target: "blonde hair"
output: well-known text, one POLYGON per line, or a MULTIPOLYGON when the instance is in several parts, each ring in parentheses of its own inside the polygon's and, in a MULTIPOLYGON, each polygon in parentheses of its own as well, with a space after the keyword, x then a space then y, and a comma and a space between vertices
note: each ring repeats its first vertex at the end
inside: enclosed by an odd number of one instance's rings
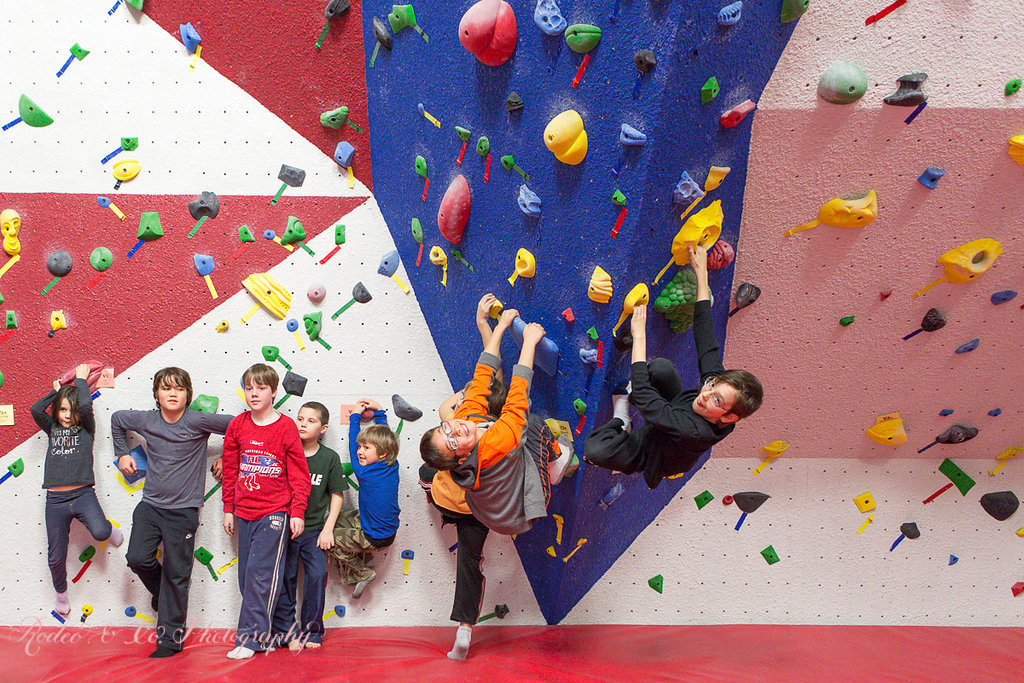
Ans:
POLYGON ((258 385, 270 386, 272 392, 276 391, 278 387, 279 377, 274 368, 262 363, 258 363, 249 367, 244 373, 242 377, 242 384, 243 388, 251 383, 258 385))
POLYGON ((386 425, 375 424, 366 427, 360 431, 357 437, 357 443, 372 445, 377 449, 378 454, 382 454, 386 465, 391 466, 396 462, 399 448, 399 442, 395 433, 386 425))

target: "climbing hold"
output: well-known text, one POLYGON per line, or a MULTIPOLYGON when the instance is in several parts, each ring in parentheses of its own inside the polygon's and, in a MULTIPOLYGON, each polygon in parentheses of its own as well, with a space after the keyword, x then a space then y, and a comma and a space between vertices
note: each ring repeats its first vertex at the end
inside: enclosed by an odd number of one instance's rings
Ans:
POLYGON ((5 328, 9 330, 13 329, 17 329, 18 325, 16 311, 7 310, 5 316, 5 328))
POLYGON ((510 4, 502 0, 479 0, 465 12, 460 21, 459 28, 459 40, 463 47, 476 56, 479 61, 488 66, 500 66, 510 58, 516 47, 517 29, 515 14, 510 4))
POLYGON ((705 193, 686 171, 683 171, 673 191, 673 199, 676 204, 688 204, 705 196, 705 193))
POLYGON ((1013 137, 1010 139, 1008 153, 1015 162, 1024 166, 1024 133, 1013 137))
POLYGON ((188 208, 192 218, 198 220, 201 218, 216 218, 219 212, 220 206, 220 202, 218 197, 215 193, 208 191, 203 191, 197 199, 193 200, 188 203, 188 208))
POLYGON ((598 360, 598 353, 597 349, 581 348, 578 353, 580 359, 584 364, 595 365, 598 360))
POLYGON ((741 19, 742 4, 741 0, 736 1, 724 7, 718 12, 717 19, 717 25, 726 27, 735 25, 741 19))
POLYGON ((786 231, 782 234, 787 236, 816 227, 820 223, 836 227, 863 227, 872 223, 875 219, 878 211, 877 198, 874 190, 870 190, 866 194, 844 198, 835 198, 825 203, 820 209, 816 220, 786 231))
MULTIPOLYGON (((282 387, 287 394, 298 396, 303 396, 308 379, 289 370, 286 373, 281 383, 282 387)), ((311 315, 320 316, 319 312, 311 315)), ((307 321, 307 330, 310 327, 307 321)))
POLYGON ((115 189, 118 189, 121 183, 134 179, 141 172, 141 164, 135 160, 124 160, 117 163, 112 170, 112 175, 116 178, 115 189))
POLYGON ((948 566, 951 566, 957 563, 959 558, 955 555, 951 554, 949 559, 948 566))
POLYGON ((664 581, 663 576, 660 574, 653 577, 648 580, 648 585, 654 590, 661 594, 663 593, 663 585, 664 581))
POLYGON ((490 148, 489 140, 487 136, 479 136, 476 147, 476 151, 479 155, 483 156, 487 156, 489 154, 490 148))
POLYGON ((603 510, 607 510, 624 491, 624 487, 621 482, 614 485, 604 493, 598 504, 603 510))
POLYGON ((460 244, 469 216, 471 205, 471 195, 468 182, 463 175, 458 175, 452 180, 441 201, 437 216, 438 227, 442 235, 450 242, 456 245, 460 244))
POLYGON ((639 71, 643 74, 648 73, 656 67, 657 63, 657 59, 653 51, 649 49, 641 49, 634 54, 634 64, 639 71))
POLYGON ((447 269, 448 259, 443 249, 439 246, 435 245, 431 249, 429 253, 429 258, 432 264, 443 266, 443 270, 441 284, 446 287, 447 269))
POLYGON ((767 563, 767 564, 771 565, 780 561, 780 559, 772 545, 771 545, 762 550, 761 553, 767 563))
POLYGON ((711 501, 715 497, 707 490, 706 490, 696 496, 695 496, 694 500, 698 508, 701 509, 711 501))
POLYGON ((930 189, 936 189, 939 180, 945 173, 944 169, 936 167, 928 167, 918 178, 918 182, 930 189))
POLYGON ((907 538, 913 540, 920 537, 920 530, 914 521, 901 524, 900 528, 901 534, 907 538))
POLYGON ((952 425, 936 437, 934 441, 918 450, 918 454, 939 443, 949 445, 962 443, 974 438, 979 432, 978 428, 971 427, 957 423, 952 425))
POLYGON ((543 134, 545 144, 558 160, 569 165, 576 165, 583 161, 587 153, 588 141, 582 118, 578 112, 570 109, 562 112, 553 118, 547 125, 543 134))
POLYGON ((1013 299, 1017 296, 1017 292, 1013 290, 1005 290, 995 293, 991 297, 991 302, 995 305, 999 305, 1007 302, 1013 299))
POLYGON ((415 421, 422 417, 423 412, 409 403, 398 394, 394 394, 392 397, 393 411, 396 416, 403 420, 415 421))
POLYGON ((313 283, 307 290, 307 298, 314 303, 319 303, 323 301, 326 295, 326 286, 320 283, 313 283))
POLYGON ((1002 411, 998 408, 988 411, 988 415, 994 417, 1001 415, 1002 411))
POLYGON ((613 291, 611 279, 608 273, 599 266, 596 266, 592 274, 588 288, 588 297, 592 300, 598 303, 607 303, 610 301, 613 291))
POLYGON ((560 34, 566 29, 567 23, 554 0, 537 0, 535 11, 533 17, 535 23, 542 32, 549 36, 555 36, 560 34))
POLYGON ((352 167, 352 161, 355 153, 355 149, 353 145, 347 141, 339 141, 334 152, 333 158, 340 167, 347 168, 352 167))
POLYGON ((111 250, 102 246, 94 249, 90 255, 90 263, 93 268, 100 272, 107 270, 112 264, 113 256, 111 250))
POLYGON ((1001 243, 989 238, 980 238, 948 251, 936 261, 944 267, 944 276, 912 295, 916 297, 944 281, 948 281, 955 284, 963 284, 969 282, 987 271, 1002 252, 1001 243))
POLYGON ((919 72, 902 76, 897 79, 898 87, 897 91, 883 98, 883 103, 896 106, 917 106, 926 102, 928 96, 922 89, 924 81, 927 79, 927 73, 919 72))
POLYGON ((179 25, 179 31, 181 39, 189 54, 194 54, 197 48, 200 44, 202 40, 198 32, 189 21, 188 23, 179 25))
POLYGON ((875 425, 867 429, 865 433, 874 441, 883 445, 899 445, 905 443, 908 438, 901 419, 899 411, 877 417, 875 425))
POLYGON ((858 100, 865 94, 868 84, 867 78, 863 71, 858 65, 848 62, 838 62, 830 66, 822 73, 817 86, 817 92, 818 96, 828 102, 835 104, 849 104, 858 100))
POLYGON ((876 509, 876 504, 870 490, 853 498, 853 501, 861 513, 868 512, 876 509))
POLYGON ((277 178, 283 182, 277 193, 271 199, 271 205, 275 205, 287 187, 300 187, 304 182, 306 174, 305 170, 285 164, 282 164, 277 178))
POLYGON ((942 416, 946 416, 950 415, 954 413, 954 409, 944 409, 940 411, 939 415, 942 416))
POLYGON ((756 103, 749 98, 734 107, 722 113, 720 117, 720 123, 723 127, 730 128, 737 125, 751 112, 756 108, 756 103))
POLYGON ((1010 96, 1018 92, 1024 83, 1021 78, 1016 78, 1011 80, 1006 83, 1004 91, 1006 96, 1010 96))
POLYGON ((733 496, 731 495, 727 495, 723 497, 722 501, 723 505, 731 505, 734 501, 733 496))
POLYGON ((626 196, 617 188, 613 194, 612 199, 613 203, 619 206, 625 206, 627 202, 626 196))
POLYGON ((539 196, 527 187, 528 186, 524 184, 520 186, 518 196, 518 205, 523 214, 530 217, 539 217, 541 213, 541 200, 539 196))
POLYGON ((299 324, 297 320, 293 318, 289 318, 286 322, 286 329, 290 332, 295 332, 299 329, 299 324))
POLYGON ((633 312, 636 305, 647 305, 649 302, 649 291, 646 283, 639 283, 632 288, 627 294, 624 300, 622 313, 612 330, 613 337, 622 324, 633 312))
POLYGON ((839 320, 839 324, 844 327, 847 327, 853 323, 856 317, 851 315, 852 316, 847 316, 843 317, 839 320))
POLYGON ((743 308, 747 307, 756 301, 761 294, 761 290, 757 286, 747 282, 739 284, 736 295, 736 308, 729 312, 730 317, 743 308))
POLYGON ((32 127, 45 127, 53 123, 54 120, 48 114, 26 95, 22 94, 19 99, 19 115, 22 121, 32 127))
POLYGON ((247 225, 243 225, 238 228, 239 239, 242 243, 255 242, 255 239, 247 225))
POLYGON ((945 316, 938 308, 931 308, 926 313, 922 320, 920 327, 902 338, 907 340, 923 331, 928 332, 934 332, 948 324, 945 316))
POLYGON ((506 100, 505 105, 506 109, 509 113, 523 109, 524 103, 520 96, 514 91, 509 94, 506 100))
POLYGON ((11 257, 18 256, 21 251, 21 245, 18 236, 20 232, 22 223, 20 216, 17 211, 10 209, 4 209, 0 214, 0 229, 3 239, 2 243, 4 251, 11 257))
POLYGON ((643 146, 647 141, 647 135, 626 123, 622 123, 620 127, 619 143, 625 146, 643 146))
POLYGON ((976 349, 980 343, 980 339, 976 338, 959 346, 955 350, 955 354, 963 354, 968 353, 976 349))
POLYGON ((341 106, 336 109, 324 112, 320 116, 320 122, 323 126, 335 129, 340 129, 342 125, 348 125, 358 132, 362 132, 362 128, 349 120, 349 106, 341 106))
POLYGON ((397 35, 400 31, 408 27, 412 27, 420 37, 429 43, 429 38, 422 28, 418 25, 412 5, 407 4, 405 5, 393 5, 392 12, 388 15, 388 19, 392 32, 397 35))
POLYGON ((48 333, 48 337, 52 337, 56 331, 68 328, 67 321, 64 312, 60 310, 51 311, 50 318, 51 331, 48 333))
POLYGON ((745 513, 751 513, 757 510, 770 496, 760 492, 741 492, 732 495, 733 499, 740 510, 745 513))
POLYGON ((258 302, 242 319, 243 324, 259 305, 263 305, 273 315, 280 320, 284 318, 290 306, 291 293, 278 283, 268 273, 252 273, 243 280, 242 285, 258 302))
POLYGON ((788 23, 801 17, 807 11, 810 0, 782 0, 780 19, 780 23, 788 23))
POLYGON ((584 54, 589 52, 595 48, 599 43, 601 38, 601 29, 597 26, 585 24, 575 24, 566 28, 565 35, 566 42, 570 49, 579 54, 584 54))
POLYGON ((293 216, 289 216, 287 220, 287 226, 280 238, 280 243, 283 245, 300 242, 306 238, 306 233, 303 226, 297 217, 293 216))
POLYGON ((1013 515, 1019 507, 1019 501, 1016 495, 1011 491, 1003 491, 984 494, 980 499, 980 503, 985 511, 998 521, 1004 521, 1013 515))
POLYGON ((529 251, 524 248, 520 248, 517 252, 515 259, 515 269, 512 275, 508 278, 509 284, 514 286, 515 282, 518 277, 534 277, 536 272, 536 263, 534 255, 529 251))
POLYGON ((709 270, 715 270, 723 268, 732 263, 735 257, 735 252, 732 246, 720 238, 708 252, 707 266, 709 270))
POLYGON ((701 103, 705 104, 716 98, 720 91, 720 87, 716 76, 710 76, 702 86, 700 91, 701 103))
POLYGON ((72 269, 72 259, 70 255, 67 251, 59 250, 50 253, 47 258, 46 265, 50 274, 56 277, 63 277, 70 273, 72 269))
POLYGON ((227 320, 221 320, 215 327, 216 332, 223 333, 227 332, 229 328, 229 324, 227 320))

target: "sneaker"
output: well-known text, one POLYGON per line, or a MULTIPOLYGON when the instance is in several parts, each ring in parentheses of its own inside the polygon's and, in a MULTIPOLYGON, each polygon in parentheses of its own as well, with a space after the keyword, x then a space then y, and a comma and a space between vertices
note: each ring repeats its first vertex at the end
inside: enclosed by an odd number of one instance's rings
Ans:
POLYGON ((375 571, 372 571, 370 576, 368 578, 361 581, 356 584, 352 595, 353 599, 359 599, 366 588, 376 577, 375 571))

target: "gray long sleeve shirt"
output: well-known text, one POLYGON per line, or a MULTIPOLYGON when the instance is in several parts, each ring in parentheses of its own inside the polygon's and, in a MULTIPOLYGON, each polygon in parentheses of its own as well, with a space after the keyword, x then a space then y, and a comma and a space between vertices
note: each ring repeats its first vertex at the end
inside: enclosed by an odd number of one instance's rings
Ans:
POLYGON ((111 430, 115 453, 119 457, 129 453, 126 431, 131 430, 146 440, 147 448, 147 469, 143 500, 152 506, 165 509, 176 509, 203 506, 207 442, 211 433, 224 434, 234 416, 210 414, 187 409, 175 423, 166 422, 159 409, 147 411, 124 410, 113 413, 111 420, 111 430))
POLYGON ((95 426, 90 391, 85 380, 76 378, 74 382, 79 406, 79 423, 68 428, 61 426, 47 411, 58 393, 53 390, 30 407, 30 412, 35 422, 48 435, 48 448, 44 466, 43 489, 61 486, 94 486, 93 449, 95 426))

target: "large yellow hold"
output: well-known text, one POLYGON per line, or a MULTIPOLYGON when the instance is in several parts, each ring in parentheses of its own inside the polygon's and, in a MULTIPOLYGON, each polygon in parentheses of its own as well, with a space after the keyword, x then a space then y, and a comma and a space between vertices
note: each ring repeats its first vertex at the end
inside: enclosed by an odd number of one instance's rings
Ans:
POLYGON ((912 295, 916 297, 942 282, 947 281, 956 284, 964 284, 973 280, 987 271, 1002 252, 1001 244, 997 241, 990 238, 979 238, 951 250, 942 255, 936 262, 944 267, 944 275, 940 278, 912 295))
POLYGON ((588 289, 588 297, 592 300, 598 303, 608 303, 612 297, 613 291, 612 283, 609 274, 597 265, 591 277, 588 289))
POLYGON ((880 416, 876 418, 876 424, 866 430, 866 435, 879 444, 895 446, 905 443, 908 439, 899 412, 889 414, 880 416))
POLYGON ((588 139, 582 118, 576 110, 566 110, 556 116, 549 122, 544 131, 544 140, 547 147, 559 161, 571 165, 577 165, 585 159, 588 149, 588 139))
POLYGON ((645 305, 649 303, 649 289, 645 283, 638 283, 626 296, 623 305, 623 310, 615 326, 613 327, 612 334, 614 336, 619 328, 629 315, 631 315, 636 305, 645 305))
MULTIPOLYGON (((243 280, 243 287, 261 304, 272 314, 279 319, 283 319, 290 307, 291 293, 266 273, 253 273, 243 280)), ((248 318, 258 308, 257 304, 242 319, 242 323, 246 322, 248 318)))
POLYGON ((721 235, 724 216, 721 206, 721 200, 717 200, 711 204, 688 218, 675 236, 671 248, 672 258, 659 273, 653 282, 656 284, 673 263, 682 266, 689 263, 689 252, 687 248, 701 246, 709 251, 721 235))
POLYGON ((864 196, 853 198, 836 198, 829 201, 820 209, 816 220, 786 231, 784 235, 789 236, 795 233, 816 227, 820 222, 835 227, 850 228, 867 226, 875 220, 878 211, 877 198, 874 191, 870 190, 864 196))

